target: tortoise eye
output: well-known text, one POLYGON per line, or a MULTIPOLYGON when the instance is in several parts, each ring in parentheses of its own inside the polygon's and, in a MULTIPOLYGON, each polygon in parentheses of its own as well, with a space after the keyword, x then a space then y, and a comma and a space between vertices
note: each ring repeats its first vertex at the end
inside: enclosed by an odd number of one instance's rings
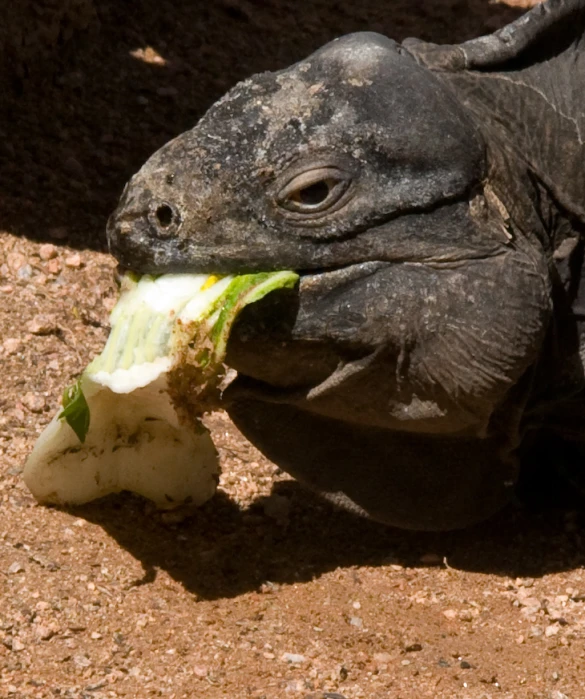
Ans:
POLYGON ((314 206, 318 206, 324 203, 329 195, 331 190, 335 183, 330 180, 320 180, 319 182, 297 190, 292 193, 289 198, 296 203, 310 207, 314 206))
POLYGON ((351 181, 347 174, 336 168, 330 167, 311 170, 296 176, 282 188, 277 197, 277 204, 288 211, 304 214, 309 214, 325 212, 337 204, 347 190, 351 181))

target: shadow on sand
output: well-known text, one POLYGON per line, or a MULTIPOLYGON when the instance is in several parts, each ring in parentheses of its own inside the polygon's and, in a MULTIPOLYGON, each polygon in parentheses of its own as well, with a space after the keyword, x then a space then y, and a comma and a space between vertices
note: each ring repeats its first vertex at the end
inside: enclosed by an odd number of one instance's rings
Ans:
POLYGON ((275 492, 290 502, 290 515, 285 526, 266 515, 261 500, 242 512, 225 494, 220 493, 191 517, 176 525, 165 524, 139 499, 124 495, 105 499, 98 503, 74 509, 73 513, 99 525, 144 566, 144 577, 134 584, 146 584, 154 579, 157 569, 165 570, 191 593, 206 599, 231 597, 257 589, 267 581, 278 584, 308 581, 339 567, 389 565, 420 566, 422 555, 435 553, 452 568, 515 577, 535 577, 577 567, 585 563, 585 546, 582 537, 568 525, 567 515, 557 511, 536 513, 512 506, 487 522, 463 531, 444 533, 421 533, 396 530, 335 509, 291 480, 275 485, 275 492))

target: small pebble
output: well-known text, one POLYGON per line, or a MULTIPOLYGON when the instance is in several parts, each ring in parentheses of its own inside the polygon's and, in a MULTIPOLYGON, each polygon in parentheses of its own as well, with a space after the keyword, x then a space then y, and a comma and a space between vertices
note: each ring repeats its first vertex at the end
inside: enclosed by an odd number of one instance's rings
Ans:
POLYGON ((353 616, 355 617, 351 617, 349 621, 350 625, 351 625, 357 628, 363 628, 363 620, 359 617, 353 616))
POLYGON ((44 641, 49 640, 55 635, 55 631, 51 628, 47 626, 43 625, 38 625, 35 629, 35 634, 39 639, 44 641))
POLYGON ((539 611, 541 607, 541 603, 539 599, 535 597, 527 597, 518 600, 518 604, 523 607, 522 613, 525 615, 530 615, 535 613, 539 611))
POLYGON ((27 323, 26 327, 29 332, 35 335, 46 335, 56 331, 58 327, 56 319, 54 316, 40 314, 34 317, 33 320, 27 323))
POLYGON ((463 610, 459 612, 458 617, 461 621, 466 622, 472 622, 474 617, 473 616, 472 612, 469 610, 463 610))
POLYGON ((145 47, 134 50, 129 54, 138 59, 147 63, 158 65, 166 65, 167 61, 153 48, 149 46, 145 47))
POLYGON ((20 639, 16 637, 12 639, 12 643, 11 646, 13 651, 15 652, 19 652, 25 649, 25 645, 24 644, 20 639))
POLYGON ((29 264, 25 264, 18 269, 17 273, 17 277, 20 279, 27 280, 31 278, 33 274, 33 269, 29 264))
POLYGON ((46 400, 44 396, 36 394, 31 392, 27 392, 22 398, 22 402, 31 412, 38 413, 42 413, 46 406, 46 400))
POLYGON ((285 688, 285 692, 294 692, 298 693, 304 691, 306 688, 305 680, 297 679, 295 680, 291 680, 286 683, 285 688))
POLYGON ((546 638, 554 636, 558 634, 560 630, 560 626, 556 624, 554 624, 546 627, 544 634, 546 638))
POLYGON ((17 405, 11 412, 12 416, 20 423, 23 423, 25 419, 25 414, 23 410, 19 407, 17 405))
POLYGON ((103 688, 108 684, 107 680, 102 680, 94 684, 87 685, 85 688, 86 691, 91 692, 96 691, 103 688))
POLYGON ((448 609, 449 610, 444 610, 442 613, 447 619, 452 620, 456 618, 457 618, 457 612, 456 610, 448 609))
POLYGON ((374 653, 373 658, 374 662, 378 665, 386 665, 392 661, 392 657, 389 653, 383 652, 378 653, 374 653))
POLYGON ((82 265, 82 261, 80 253, 75 253, 65 258, 65 265, 70 268, 79 269, 82 265))
POLYGON ((85 655, 77 655, 73 657, 73 663, 79 667, 84 667, 82 668, 89 667, 91 664, 91 660, 85 655))
POLYGON ((405 652, 417 652, 422 650, 422 646, 420 643, 416 642, 415 643, 411 643, 405 646, 405 652))
POLYGON ((44 244, 39 247, 39 255, 42 261, 47 261, 51 260, 56 257, 57 257, 58 253, 58 249, 55 245, 51 244, 44 244))
POLYGON ((13 562, 8 569, 8 574, 16 574, 24 571, 25 570, 23 565, 19 562, 13 562))
POLYGON ((302 663, 306 661, 306 657, 300 654, 285 653, 281 656, 281 660, 293 664, 298 664, 302 663))
POLYGON ((7 338, 3 343, 3 347, 4 351, 7 355, 11 355, 15 354, 19 352, 23 349, 23 344, 21 340, 17 338, 7 338))
POLYGON ((11 252, 7 254, 6 260, 9 268, 14 272, 15 272, 25 265, 27 262, 26 256, 21 253, 15 252, 11 252))
POLYGON ((46 268, 47 273, 52 275, 56 275, 60 273, 61 269, 61 264, 60 260, 55 258, 48 261, 46 268))

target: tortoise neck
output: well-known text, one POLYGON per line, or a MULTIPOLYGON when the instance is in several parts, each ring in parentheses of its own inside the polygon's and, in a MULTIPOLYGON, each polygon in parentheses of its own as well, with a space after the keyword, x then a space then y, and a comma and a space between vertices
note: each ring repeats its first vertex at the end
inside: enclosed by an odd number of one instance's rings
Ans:
POLYGON ((562 40, 552 41, 546 55, 532 59, 529 55, 514 64, 508 64, 500 71, 466 71, 437 73, 438 77, 450 85, 461 101, 476 118, 480 128, 488 137, 488 143, 493 141, 513 159, 532 181, 540 185, 567 215, 585 224, 585 85, 585 39, 581 36, 563 45, 562 40))

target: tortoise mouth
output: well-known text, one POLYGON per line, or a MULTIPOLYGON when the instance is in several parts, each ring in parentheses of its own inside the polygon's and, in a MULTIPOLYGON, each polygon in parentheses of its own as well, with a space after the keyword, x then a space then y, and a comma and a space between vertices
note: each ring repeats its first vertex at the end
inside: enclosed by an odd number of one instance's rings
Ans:
MULTIPOLYGON (((331 337, 327 331, 327 319, 320 316, 320 309, 327 309, 330 295, 334 298, 336 291, 356 281, 365 279, 391 263, 373 261, 322 269, 301 271, 299 286, 294 289, 278 289, 242 310, 231 331, 228 342, 226 363, 242 376, 254 380, 254 386, 249 385, 250 390, 268 394, 276 402, 304 399, 307 393, 333 375, 340 366, 353 362, 371 354, 373 348, 358 341, 353 333, 349 332, 347 338, 331 337), (317 299, 317 307, 311 300, 317 299)), ((349 308, 347 321, 350 326, 354 319, 349 308)), ((338 317, 342 310, 333 311, 338 317)))
POLYGON ((248 398, 274 404, 302 404, 306 402, 307 394, 312 390, 312 386, 295 386, 283 387, 270 384, 260 379, 238 372, 237 377, 232 380, 222 394, 221 400, 224 408, 228 408, 232 403, 248 398))
POLYGON ((394 263, 382 261, 365 261, 336 266, 325 267, 314 269, 298 269, 294 271, 299 274, 301 281, 301 291, 304 284, 310 284, 317 280, 329 279, 333 282, 341 283, 354 280, 374 273, 380 269, 389 266, 394 263))

